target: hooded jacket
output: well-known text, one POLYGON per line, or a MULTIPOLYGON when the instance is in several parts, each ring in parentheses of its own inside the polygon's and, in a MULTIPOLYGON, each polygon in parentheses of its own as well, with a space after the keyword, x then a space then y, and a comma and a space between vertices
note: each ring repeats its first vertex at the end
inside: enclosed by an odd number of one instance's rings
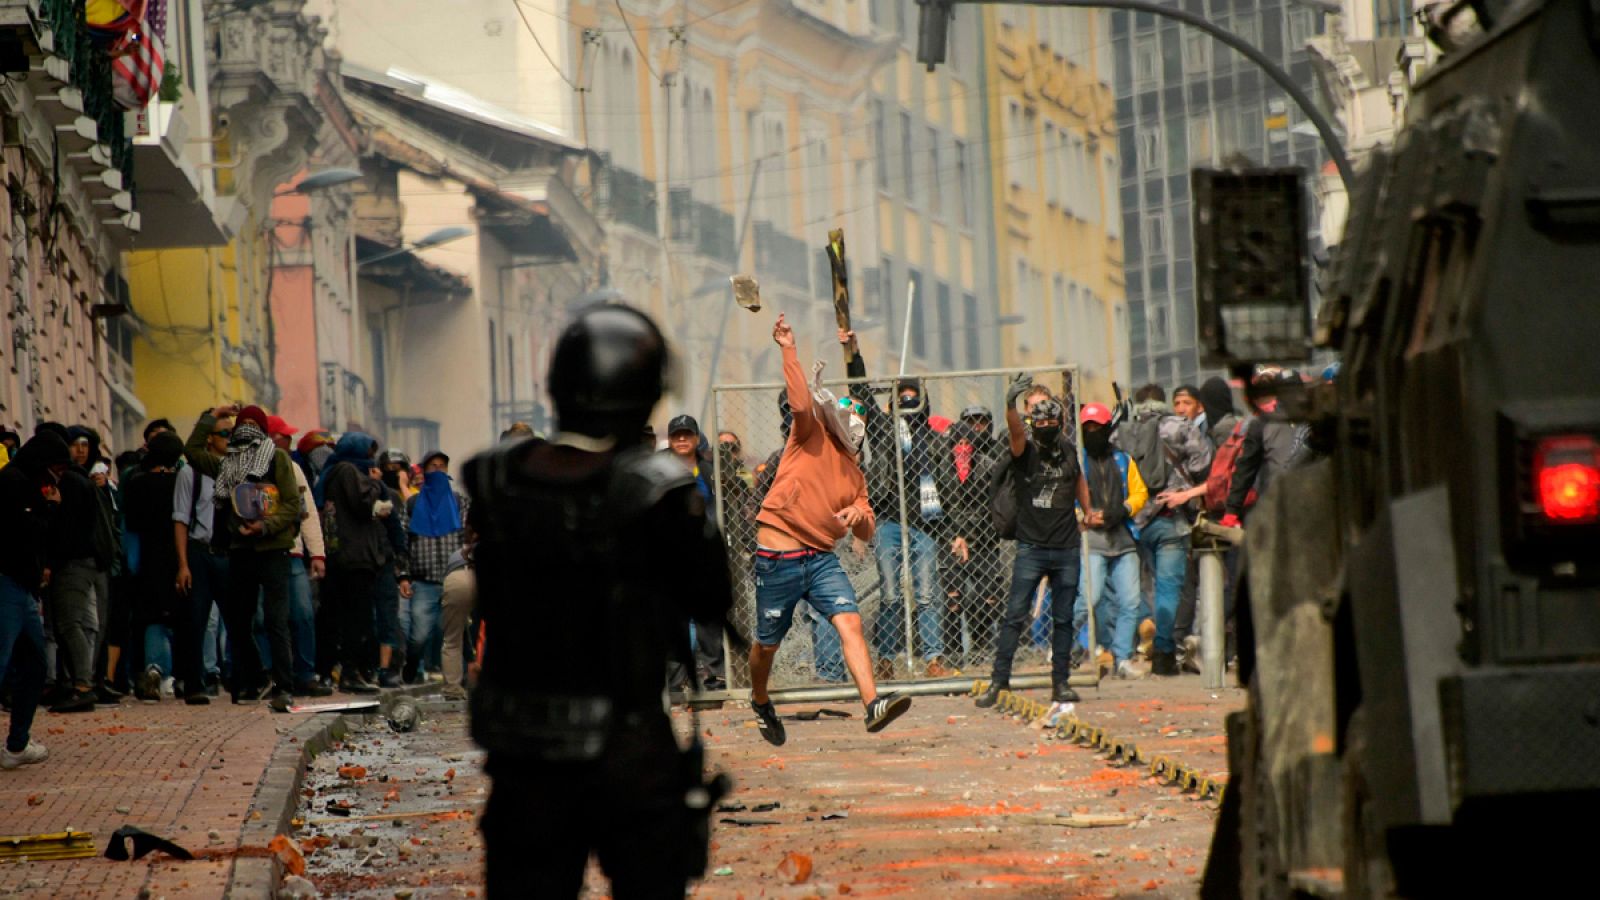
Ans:
POLYGON ((47 433, 35 436, 20 447, 7 466, 0 470, 0 533, 6 536, 0 543, 0 573, 31 593, 41 590, 42 573, 47 566, 47 554, 59 506, 46 498, 46 491, 56 484, 56 478, 49 470, 50 466, 70 464, 70 457, 66 445, 56 435, 47 433))
POLYGON ((949 519, 951 536, 983 540, 998 540, 989 508, 992 483, 1003 452, 1009 455, 1009 450, 991 433, 980 433, 963 421, 954 423, 938 442, 936 482, 942 506, 949 519))
POLYGON ((1234 408, 1232 392, 1227 383, 1221 377, 1211 377, 1205 381, 1199 390, 1199 398, 1205 413, 1205 430, 1214 448, 1219 447, 1226 442, 1240 418, 1234 408))
POLYGON ((324 535, 330 565, 345 569, 378 571, 391 562, 393 553, 388 523, 375 515, 375 504, 390 497, 388 489, 360 466, 374 464, 371 453, 378 443, 371 436, 357 431, 343 435, 335 447, 335 456, 323 472, 316 489, 324 519, 324 535))
MULTIPOLYGON (((851 384, 851 392, 866 410, 866 448, 870 451, 865 467, 873 507, 878 521, 901 522, 900 469, 895 457, 903 455, 904 481, 907 497, 905 506, 911 527, 924 528, 944 514, 942 497, 937 514, 925 515, 921 499, 921 488, 926 478, 937 488, 937 472, 940 467, 940 435, 933 431, 927 406, 913 414, 901 415, 898 411, 886 412, 875 403, 869 386, 863 383, 851 384)), ((863 353, 858 351, 848 366, 848 376, 853 380, 867 377, 863 353)), ((927 396, 920 382, 906 380, 896 384, 914 387, 923 398, 927 396)))
MULTIPOLYGON (((1161 485, 1146 483, 1150 500, 1135 518, 1135 526, 1141 528, 1164 509, 1155 496, 1165 490, 1186 490, 1204 482, 1209 472, 1214 454, 1214 448, 1207 436, 1196 424, 1174 412, 1170 404, 1163 401, 1149 400, 1134 404, 1131 418, 1118 425, 1112 436, 1113 447, 1131 454, 1135 449, 1131 444, 1131 431, 1153 418, 1157 418, 1157 429, 1167 462, 1167 482, 1161 485)), ((1180 527, 1180 531, 1187 531, 1186 519, 1180 527)), ((1141 469, 1141 478, 1149 474, 1141 469)))

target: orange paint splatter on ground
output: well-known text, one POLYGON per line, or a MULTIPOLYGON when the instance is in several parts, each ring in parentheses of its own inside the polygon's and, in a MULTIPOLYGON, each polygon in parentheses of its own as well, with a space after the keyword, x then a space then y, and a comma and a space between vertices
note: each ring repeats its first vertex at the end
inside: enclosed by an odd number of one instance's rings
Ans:
POLYGON ((964 804, 920 806, 901 805, 881 807, 859 807, 852 811, 859 815, 879 815, 891 817, 929 819, 935 819, 1001 815, 1027 809, 1026 807, 1009 804, 1003 800, 988 806, 976 806, 964 804))
POLYGON ((115 725, 97 729, 93 729, 88 733, 95 734, 115 735, 145 732, 149 729, 144 727, 115 725))

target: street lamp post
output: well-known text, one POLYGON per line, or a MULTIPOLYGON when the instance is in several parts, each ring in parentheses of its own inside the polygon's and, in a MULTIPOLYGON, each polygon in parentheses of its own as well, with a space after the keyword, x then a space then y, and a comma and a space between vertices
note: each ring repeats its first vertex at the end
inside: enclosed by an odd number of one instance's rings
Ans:
MULTIPOLYGON (((1185 25, 1202 30, 1213 38, 1238 52, 1263 71, 1287 93, 1315 128, 1338 171, 1347 193, 1353 193, 1354 173, 1335 128, 1287 73, 1255 46, 1199 15, 1148 0, 917 0, 920 7, 918 59, 931 70, 944 59, 949 21, 955 4, 999 5, 1004 4, 1051 7, 1115 9, 1144 13, 1175 20, 1185 25)), ((1303 5, 1326 10, 1333 5, 1326 0, 1298 0, 1303 5)))
POLYGON ((469 226, 447 226, 428 234, 408 246, 404 245, 369 258, 356 260, 356 266, 359 267, 381 261, 409 252, 427 249, 469 236, 475 231, 469 226))

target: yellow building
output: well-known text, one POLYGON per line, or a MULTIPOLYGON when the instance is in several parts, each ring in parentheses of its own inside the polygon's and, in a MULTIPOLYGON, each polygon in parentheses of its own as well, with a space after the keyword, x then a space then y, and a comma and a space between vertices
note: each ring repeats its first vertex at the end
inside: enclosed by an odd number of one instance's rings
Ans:
POLYGON ((324 126, 321 110, 332 89, 323 71, 322 31, 291 5, 259 7, 206 21, 199 3, 174 4, 168 12, 195 27, 172 28, 174 34, 190 34, 193 44, 171 48, 187 80, 179 102, 152 106, 153 116, 171 116, 173 124, 158 121, 156 131, 176 129, 179 146, 207 148, 199 164, 174 158, 162 184, 141 180, 141 189, 156 205, 144 213, 153 235, 127 254, 126 267, 134 323, 133 381, 148 418, 169 417, 182 428, 203 408, 225 402, 257 403, 272 409, 278 402, 270 296, 275 254, 270 237, 273 195, 311 160, 324 126))
POLYGON ((1081 399, 1110 401, 1112 380, 1125 381, 1128 361, 1113 73, 1108 11, 994 6, 983 9, 990 99, 988 110, 997 279, 1003 317, 1001 359, 1004 366, 1078 364, 1084 381, 1081 399))
MULTIPOLYGON (((860 4, 774 0, 729 4, 711 16, 684 2, 649 8, 595 0, 577 0, 570 5, 571 78, 578 104, 576 138, 600 153, 607 163, 598 203, 609 220, 605 274, 609 285, 654 314, 678 347, 686 369, 678 395, 663 403, 663 416, 682 409, 704 416, 709 384, 778 379, 779 361, 769 336, 770 318, 746 316, 732 303, 727 278, 737 271, 759 275, 765 309, 786 311, 809 355, 834 345, 830 279, 823 250, 829 228, 844 227, 856 284, 870 284, 878 254, 874 221, 870 134, 865 87, 872 71, 892 58, 893 48, 873 31, 860 4)), ((873 319, 862 316, 862 332, 873 330, 873 319)))

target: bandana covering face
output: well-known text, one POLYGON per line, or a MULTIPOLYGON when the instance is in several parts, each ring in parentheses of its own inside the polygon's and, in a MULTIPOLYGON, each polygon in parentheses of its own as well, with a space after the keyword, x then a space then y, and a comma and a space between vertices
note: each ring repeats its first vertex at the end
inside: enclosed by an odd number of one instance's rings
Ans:
POLYGON ((432 471, 424 476, 422 489, 416 500, 410 522, 410 532, 425 537, 443 537, 460 531, 462 526, 458 501, 451 486, 451 477, 443 471, 432 471))
POLYGON ((229 439, 228 449, 216 481, 215 497, 231 500, 234 487, 251 479, 262 479, 270 473, 277 448, 261 427, 253 420, 241 418, 236 424, 229 439))
POLYGON ((836 439, 853 453, 859 454, 865 435, 865 421, 852 410, 841 407, 838 399, 831 391, 821 386, 821 377, 825 364, 819 360, 813 367, 812 397, 814 413, 836 439))

